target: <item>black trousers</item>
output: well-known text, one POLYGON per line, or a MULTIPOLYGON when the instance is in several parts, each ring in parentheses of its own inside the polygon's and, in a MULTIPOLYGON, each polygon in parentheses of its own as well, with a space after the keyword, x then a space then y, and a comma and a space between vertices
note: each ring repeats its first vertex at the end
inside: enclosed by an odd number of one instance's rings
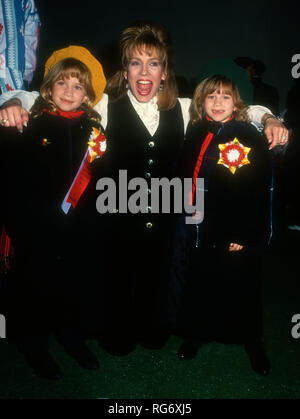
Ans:
POLYGON ((170 257, 172 244, 169 237, 162 237, 154 239, 143 236, 116 240, 106 241, 105 262, 105 285, 104 289, 105 301, 105 333, 111 336, 140 340, 148 336, 152 336, 167 327, 167 297, 170 272, 170 257))
POLYGON ((50 240, 43 242, 28 240, 16 240, 14 265, 5 284, 3 291, 4 309, 7 320, 7 332, 8 338, 19 342, 32 341, 39 341, 42 347, 48 346, 49 336, 54 333, 70 343, 80 341, 82 336, 94 336, 100 332, 103 315, 103 304, 101 300, 103 293, 101 286, 101 250, 94 247, 85 248, 86 243, 82 240, 76 241, 70 239, 64 242, 60 239, 50 240))
POLYGON ((233 343, 255 342, 261 338, 262 332, 261 280, 260 275, 261 257, 253 251, 228 252, 227 248, 210 247, 212 248, 192 249, 188 265, 186 282, 183 294, 183 300, 178 322, 180 333, 186 338, 201 342, 218 341, 233 343))

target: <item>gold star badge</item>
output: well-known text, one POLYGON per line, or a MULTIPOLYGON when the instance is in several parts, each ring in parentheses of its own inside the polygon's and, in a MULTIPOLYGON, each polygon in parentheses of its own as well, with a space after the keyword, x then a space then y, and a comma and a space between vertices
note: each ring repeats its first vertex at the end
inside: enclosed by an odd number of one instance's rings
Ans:
POLYGON ((250 161, 248 159, 248 155, 251 149, 251 148, 243 146, 235 136, 234 140, 224 144, 219 144, 218 146, 220 150, 219 160, 218 160, 217 164, 221 164, 228 168, 232 174, 235 174, 236 170, 241 167, 247 164, 250 164, 250 161))

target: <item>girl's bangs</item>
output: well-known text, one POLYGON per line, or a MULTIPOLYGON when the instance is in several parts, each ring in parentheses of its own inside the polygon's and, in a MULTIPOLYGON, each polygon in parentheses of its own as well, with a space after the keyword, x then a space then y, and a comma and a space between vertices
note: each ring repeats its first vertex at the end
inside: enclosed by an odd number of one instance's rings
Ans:
POLYGON ((55 82, 62 79, 68 79, 72 77, 75 78, 77 78, 80 83, 84 85, 86 84, 86 78, 79 69, 73 68, 65 68, 67 69, 62 69, 62 70, 59 75, 55 78, 54 82, 55 82))
POLYGON ((233 96, 233 87, 232 83, 228 83, 221 81, 216 81, 218 82, 213 82, 208 85, 206 95, 208 95, 214 93, 215 91, 219 94, 222 92, 227 95, 233 96))

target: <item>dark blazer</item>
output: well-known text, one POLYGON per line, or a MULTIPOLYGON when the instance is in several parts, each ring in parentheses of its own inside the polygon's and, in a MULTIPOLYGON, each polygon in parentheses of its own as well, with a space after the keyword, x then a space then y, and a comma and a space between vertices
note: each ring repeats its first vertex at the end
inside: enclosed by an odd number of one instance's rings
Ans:
MULTIPOLYGON (((89 187, 79 201, 78 205, 75 209, 71 208, 67 215, 62 212, 61 205, 66 194, 79 168, 88 146, 88 142, 92 127, 98 125, 87 120, 85 116, 72 120, 44 113, 40 117, 30 120, 27 128, 25 128, 22 134, 13 129, 1 129, 0 134, 1 160, 1 175, 4 201, 5 223, 8 232, 14 239, 26 235, 30 237, 37 235, 41 241, 46 236, 49 244, 49 238, 57 234, 65 232, 74 236, 75 232, 81 231, 88 221, 84 216, 85 204, 92 197, 92 192, 89 187)), ((94 165, 99 163, 96 159, 94 165)))
MULTIPOLYGON (((95 123, 90 121, 84 116, 72 120, 44 113, 41 117, 31 120, 22 135, 13 129, 0 129, 0 144, 2 200, 1 205, 4 212, 5 224, 15 246, 15 255, 12 275, 7 282, 5 293, 9 312, 8 316, 11 326, 11 319, 16 317, 16 325, 9 328, 28 335, 47 334, 51 328, 80 327, 92 333, 97 332, 101 326, 102 316, 100 312, 103 306, 103 291, 101 287, 101 248, 103 241, 98 229, 91 216, 90 208, 95 208, 95 194, 90 184, 81 197, 75 209, 71 208, 67 215, 61 210, 61 205, 87 150, 89 137, 93 126, 98 127, 95 123)), ((92 165, 92 171, 100 163, 101 158, 95 160, 92 165)))

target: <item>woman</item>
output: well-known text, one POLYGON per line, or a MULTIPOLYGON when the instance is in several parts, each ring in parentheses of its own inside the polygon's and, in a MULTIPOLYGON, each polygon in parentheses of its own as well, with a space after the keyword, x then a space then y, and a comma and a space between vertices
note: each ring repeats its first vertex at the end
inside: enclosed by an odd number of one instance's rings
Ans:
MULTIPOLYGON (((107 135, 109 139, 101 175, 113 178, 121 190, 121 182, 118 182, 119 170, 126 170, 128 179, 139 178, 145 179, 147 183, 145 189, 149 191, 147 202, 148 212, 134 214, 126 213, 122 214, 121 202, 119 202, 118 211, 110 216, 109 231, 106 241, 108 267, 106 288, 108 321, 109 341, 113 341, 116 348, 130 349, 137 341, 146 347, 153 348, 160 347, 166 338, 165 328, 167 320, 163 313, 167 293, 168 265, 172 248, 173 232, 173 217, 169 214, 153 214, 151 207, 151 179, 156 178, 171 178, 175 161, 184 137, 184 122, 182 108, 177 99, 177 92, 170 51, 170 43, 165 30, 160 26, 141 25, 129 28, 124 31, 121 38, 122 68, 108 83, 108 93, 118 98, 108 103, 107 114, 107 135)), ((182 100, 186 111, 189 100, 182 100)), ((128 204, 134 194, 128 192, 128 204)))

